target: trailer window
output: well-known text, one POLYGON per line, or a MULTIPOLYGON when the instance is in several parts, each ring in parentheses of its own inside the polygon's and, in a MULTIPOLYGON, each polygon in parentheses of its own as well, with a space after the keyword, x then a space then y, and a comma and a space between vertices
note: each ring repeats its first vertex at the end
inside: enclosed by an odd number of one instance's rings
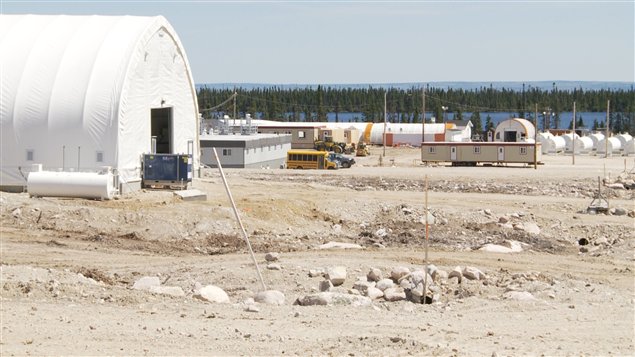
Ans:
POLYGON ((433 154, 437 153, 436 152, 436 147, 432 146, 428 147, 428 153, 433 154))
POLYGON ((526 155, 527 153, 527 147, 520 147, 520 154, 522 155, 526 155))
POLYGON ((231 149, 223 149, 223 156, 231 156, 231 149))
POLYGON ((476 146, 473 148, 474 154, 480 154, 481 152, 481 148, 480 146, 476 146))
POLYGON ((305 138, 305 131, 298 131, 298 137, 301 138, 305 138))

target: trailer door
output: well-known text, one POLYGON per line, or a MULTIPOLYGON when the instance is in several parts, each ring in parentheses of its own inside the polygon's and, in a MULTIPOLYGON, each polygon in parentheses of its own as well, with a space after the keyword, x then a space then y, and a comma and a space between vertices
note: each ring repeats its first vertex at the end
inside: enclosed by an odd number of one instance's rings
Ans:
POLYGON ((498 161, 504 161, 504 147, 498 147, 498 161))
POLYGON ((457 148, 455 146, 451 146, 453 147, 450 147, 451 161, 456 161, 457 159, 457 148))

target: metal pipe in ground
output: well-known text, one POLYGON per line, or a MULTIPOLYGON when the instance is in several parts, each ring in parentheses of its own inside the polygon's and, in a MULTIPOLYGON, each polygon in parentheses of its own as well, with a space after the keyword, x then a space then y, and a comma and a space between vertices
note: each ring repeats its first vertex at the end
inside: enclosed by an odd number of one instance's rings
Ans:
POLYGON ((249 240, 245 229, 240 218, 237 208, 229 187, 221 164, 215 147, 212 147, 214 155, 225 189, 227 193, 234 213, 243 235, 245 241, 257 272, 258 278, 261 284, 263 291, 267 290, 254 254, 249 240))

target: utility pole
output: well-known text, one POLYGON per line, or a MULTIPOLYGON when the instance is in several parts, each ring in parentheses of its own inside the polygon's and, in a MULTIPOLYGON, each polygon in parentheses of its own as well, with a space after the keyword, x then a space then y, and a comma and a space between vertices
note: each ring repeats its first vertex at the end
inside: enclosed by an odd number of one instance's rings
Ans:
POLYGON ((574 100, 573 107, 573 119, 572 126, 573 130, 572 137, 572 165, 575 165, 575 153, 576 133, 576 103, 574 100))
POLYGON ((425 142, 425 120, 426 114, 425 109, 426 111, 425 98, 425 87, 422 87, 422 143, 425 142))
POLYGON ((536 102, 535 106, 534 127, 534 167, 535 171, 537 168, 537 135, 538 131, 537 126, 538 106, 536 102))
POLYGON ((605 158, 608 158, 608 149, 609 129, 609 123, 610 113, 609 115, 610 107, 610 100, 607 100, 607 110, 606 123, 605 128, 606 126, 605 135, 605 158))
POLYGON ((383 157, 385 157, 386 153, 386 137, 387 117, 387 92, 385 89, 384 94, 384 121, 383 140, 383 157))

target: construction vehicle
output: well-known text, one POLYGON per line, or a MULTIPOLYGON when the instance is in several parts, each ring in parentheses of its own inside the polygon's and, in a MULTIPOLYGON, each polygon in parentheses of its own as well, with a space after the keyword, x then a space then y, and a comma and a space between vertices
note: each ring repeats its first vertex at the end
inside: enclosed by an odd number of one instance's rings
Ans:
POLYGON ((314 149, 318 151, 331 151, 337 153, 344 153, 347 149, 347 145, 344 143, 334 142, 331 136, 325 136, 324 139, 326 140, 314 140, 314 149))
POLYGON ((370 152, 367 146, 364 142, 359 142, 356 149, 356 156, 361 157, 370 155, 370 152))
POLYGON ((328 154, 328 157, 329 161, 337 163, 339 167, 346 168, 350 168, 354 163, 355 165, 355 159, 351 157, 348 157, 338 153, 333 153, 333 152, 328 154))

